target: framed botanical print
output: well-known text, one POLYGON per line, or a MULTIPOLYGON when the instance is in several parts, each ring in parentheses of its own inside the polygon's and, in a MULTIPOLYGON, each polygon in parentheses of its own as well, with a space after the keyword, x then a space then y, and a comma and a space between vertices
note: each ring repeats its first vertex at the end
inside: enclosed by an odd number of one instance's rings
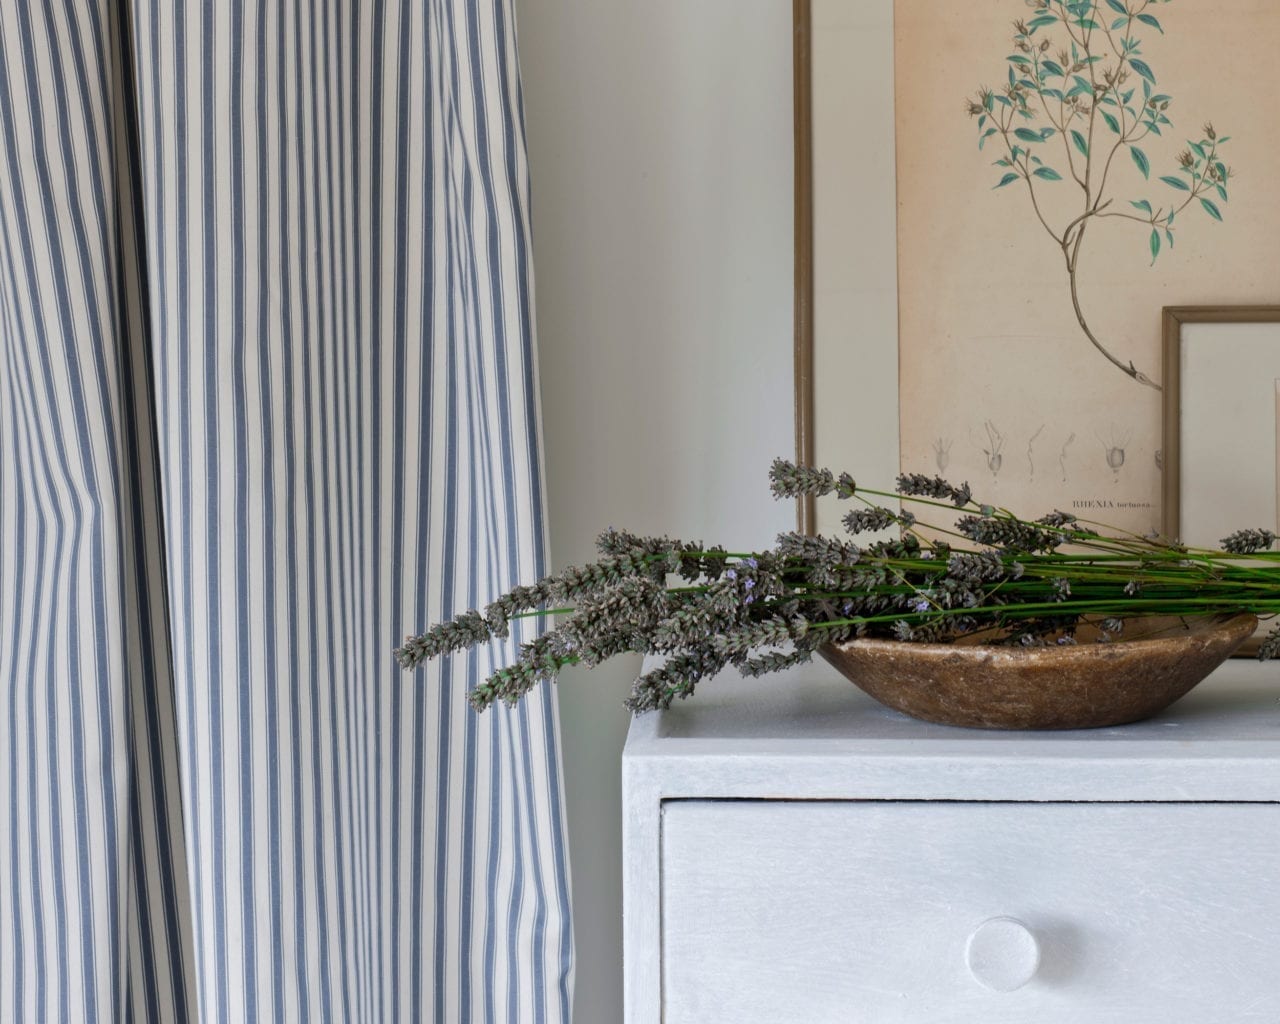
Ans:
MULTIPOLYGON (((796 392, 798 456, 806 462, 844 467, 864 464, 872 435, 896 434, 897 468, 968 480, 983 500, 1034 515, 1060 508, 1141 533, 1163 529, 1168 489, 1162 431, 1161 309, 1168 306, 1253 305, 1275 301, 1280 264, 1280 205, 1271 186, 1280 176, 1280 92, 1280 4, 1255 0, 981 0, 965 4, 920 0, 797 0, 797 361, 796 392), (891 378, 898 398, 896 423, 860 421, 859 391, 884 389, 891 378)), ((802 508, 803 527, 836 529, 835 512, 802 508)))
POLYGON ((1264 528, 1280 535, 1280 306, 1238 307, 1174 307, 1164 310, 1163 351, 1165 484, 1163 533, 1196 547, 1216 547, 1228 534, 1243 528, 1264 528))
MULTIPOLYGON (((1171 307, 1163 310, 1163 371, 1164 535, 1195 547, 1218 547, 1224 537, 1240 529, 1264 529, 1280 535, 1280 306, 1171 307)), ((1239 650, 1239 656, 1252 656, 1275 622, 1263 622, 1256 636, 1239 650)))

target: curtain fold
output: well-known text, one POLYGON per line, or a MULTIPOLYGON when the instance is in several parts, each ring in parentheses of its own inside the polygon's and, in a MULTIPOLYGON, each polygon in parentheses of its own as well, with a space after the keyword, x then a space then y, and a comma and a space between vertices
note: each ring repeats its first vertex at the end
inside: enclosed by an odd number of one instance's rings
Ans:
POLYGON ((24 0, 0 9, 0 523, 0 821, 0 1019, 7 1021, 567 1021, 573 969, 555 695, 546 688, 519 707, 473 715, 463 694, 522 638, 402 677, 390 651, 406 635, 544 572, 546 547, 525 148, 511 0, 365 2, 24 0))

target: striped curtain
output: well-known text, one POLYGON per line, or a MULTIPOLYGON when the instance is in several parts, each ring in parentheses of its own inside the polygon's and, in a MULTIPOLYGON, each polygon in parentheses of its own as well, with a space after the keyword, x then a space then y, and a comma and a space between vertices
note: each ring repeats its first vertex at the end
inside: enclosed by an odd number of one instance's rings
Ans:
POLYGON ((572 961, 555 698, 545 689, 516 711, 470 712, 464 691, 511 648, 456 658, 419 676, 402 676, 390 652, 408 634, 543 573, 545 544, 524 135, 511 0, 14 0, 0 4, 0 918, 0 1022, 180 1021, 528 1022, 568 1020, 572 961))

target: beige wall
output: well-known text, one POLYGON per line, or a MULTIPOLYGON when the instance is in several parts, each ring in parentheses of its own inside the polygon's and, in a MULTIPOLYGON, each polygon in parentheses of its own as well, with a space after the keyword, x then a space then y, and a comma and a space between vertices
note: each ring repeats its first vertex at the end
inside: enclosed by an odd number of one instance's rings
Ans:
MULTIPOLYGON (((793 449, 791 390, 792 244, 790 3, 784 0, 517 1, 534 198, 535 260, 553 559, 558 566, 591 558, 594 535, 607 525, 721 541, 732 546, 766 546, 793 523, 793 509, 770 500, 766 476, 770 459, 793 449)), ((637 665, 621 662, 562 680, 561 702, 578 951, 576 1019, 587 1024, 621 1021, 621 935, 619 757, 629 719, 621 705, 637 665)))

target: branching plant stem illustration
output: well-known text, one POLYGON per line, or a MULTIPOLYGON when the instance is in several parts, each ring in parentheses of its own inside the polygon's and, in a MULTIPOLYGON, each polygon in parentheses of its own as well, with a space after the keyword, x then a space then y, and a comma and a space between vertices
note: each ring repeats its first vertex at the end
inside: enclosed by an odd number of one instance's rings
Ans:
POLYGON ((1043 423, 1028 440, 1026 452, 1030 471, 1030 480, 1034 483, 1035 477, 1034 444, 1044 430, 1043 423))
POLYGON ((1113 218, 1132 221, 1149 230, 1148 247, 1153 265, 1165 245, 1174 246, 1175 219, 1194 203, 1216 221, 1224 220, 1219 204, 1228 202, 1227 182, 1235 173, 1221 161, 1220 151, 1228 141, 1210 125, 1178 155, 1176 172, 1157 179, 1175 194, 1163 205, 1143 198, 1119 207, 1108 190, 1116 156, 1124 149, 1145 179, 1151 180, 1151 161, 1139 144, 1153 137, 1162 140, 1173 125, 1167 114, 1173 98, 1157 91, 1157 79, 1134 32, 1144 27, 1163 33, 1165 29, 1150 9, 1173 0, 1022 0, 1032 10, 1031 18, 1014 21, 1013 54, 1007 58, 1007 83, 998 91, 983 87, 965 106, 969 115, 977 119, 980 149, 996 137, 1004 154, 994 164, 1003 171, 997 190, 1023 181, 1037 220, 1062 252, 1076 318, 1085 336, 1107 360, 1138 383, 1160 390, 1160 386, 1131 362, 1121 359, 1101 341, 1086 319, 1080 296, 1079 273, 1083 243, 1092 221, 1113 218), (1037 190, 1069 181, 1082 191, 1081 211, 1059 227, 1050 222, 1037 190), (1055 152, 1065 160, 1066 176, 1045 161, 1055 152))

